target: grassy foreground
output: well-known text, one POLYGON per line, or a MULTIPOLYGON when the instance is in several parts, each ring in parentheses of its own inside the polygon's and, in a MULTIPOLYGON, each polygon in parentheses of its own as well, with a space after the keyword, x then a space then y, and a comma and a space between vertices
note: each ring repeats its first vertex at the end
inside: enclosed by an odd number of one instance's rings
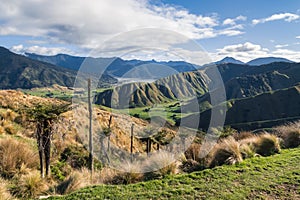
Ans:
POLYGON ((279 154, 268 157, 258 157, 246 160, 240 164, 229 166, 223 166, 183 175, 171 176, 161 180, 156 180, 128 185, 102 185, 85 188, 65 196, 57 197, 52 197, 49 199, 300 199, 300 148, 284 150, 279 154))

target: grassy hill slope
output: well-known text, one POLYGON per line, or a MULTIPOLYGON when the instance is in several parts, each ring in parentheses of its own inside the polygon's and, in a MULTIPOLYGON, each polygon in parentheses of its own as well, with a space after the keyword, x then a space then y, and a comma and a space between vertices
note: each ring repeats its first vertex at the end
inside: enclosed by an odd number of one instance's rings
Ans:
POLYGON ((223 166, 194 173, 167 177, 165 179, 139 183, 130 185, 116 186, 101 185, 86 188, 78 191, 66 196, 60 197, 53 197, 49 199, 299 199, 300 197, 300 148, 289 150, 283 150, 282 153, 269 157, 259 157, 247 160, 240 164, 232 166, 223 166))

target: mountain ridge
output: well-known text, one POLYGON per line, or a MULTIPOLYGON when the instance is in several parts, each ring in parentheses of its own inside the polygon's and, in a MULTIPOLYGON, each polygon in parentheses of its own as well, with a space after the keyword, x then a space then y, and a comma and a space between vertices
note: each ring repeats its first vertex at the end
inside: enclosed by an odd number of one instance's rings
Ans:
MULTIPOLYGON (((77 72, 73 70, 61 67, 44 62, 34 60, 22 55, 16 54, 3 47, 0 47, 0 83, 1 89, 15 89, 19 88, 24 89, 29 89, 37 87, 47 87, 56 84, 63 86, 69 87, 73 87, 77 77, 78 86, 84 86, 86 80, 83 80, 86 75, 81 76, 77 76, 77 72)), ((102 75, 99 85, 104 84, 111 82, 116 82, 116 80, 106 75, 102 75)))

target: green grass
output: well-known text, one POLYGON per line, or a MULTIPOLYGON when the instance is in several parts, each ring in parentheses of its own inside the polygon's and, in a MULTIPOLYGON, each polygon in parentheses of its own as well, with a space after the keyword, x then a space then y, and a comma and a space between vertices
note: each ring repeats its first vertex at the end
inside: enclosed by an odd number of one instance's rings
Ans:
POLYGON ((284 150, 279 154, 268 157, 258 157, 246 160, 240 164, 229 166, 223 166, 192 173, 167 177, 161 180, 156 180, 129 185, 102 185, 85 188, 66 196, 58 197, 52 197, 49 199, 276 199, 300 199, 300 148, 295 149, 284 150))
POLYGON ((145 120, 150 120, 152 116, 153 117, 158 116, 156 117, 161 117, 163 118, 171 124, 174 125, 179 118, 185 117, 194 113, 181 113, 177 111, 180 110, 180 105, 179 101, 174 101, 172 102, 159 104, 158 106, 152 106, 138 107, 126 109, 112 109, 101 105, 101 106, 98 107, 107 111, 111 111, 115 113, 126 114, 145 120))

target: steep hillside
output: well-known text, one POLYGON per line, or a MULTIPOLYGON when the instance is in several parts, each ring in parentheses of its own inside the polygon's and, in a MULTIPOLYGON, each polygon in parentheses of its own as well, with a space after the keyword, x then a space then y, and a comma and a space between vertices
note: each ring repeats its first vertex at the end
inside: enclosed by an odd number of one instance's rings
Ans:
POLYGON ((152 105, 158 103, 163 103, 178 99, 182 99, 194 96, 202 95, 207 92, 207 85, 210 79, 205 75, 204 71, 199 70, 194 72, 186 72, 173 75, 156 81, 152 83, 131 83, 116 87, 113 89, 105 91, 96 95, 96 104, 104 105, 110 107, 117 108, 134 107, 138 106, 139 107, 152 105))
MULTIPOLYGON (((226 115, 226 119, 225 124, 237 129, 244 129, 242 130, 253 129, 271 127, 288 121, 292 121, 300 118, 300 85, 285 89, 284 89, 262 94, 255 96, 242 99, 232 100, 227 102, 228 109, 226 115)), ((193 114, 183 119, 188 122, 190 122, 191 128, 194 124, 192 120, 196 115, 200 118, 199 128, 203 129, 207 129, 210 121, 211 113, 210 109, 198 114, 193 114)), ((220 113, 220 115, 224 115, 224 113, 220 113)))
MULTIPOLYGON (((123 107, 128 105, 132 107, 147 106, 157 103, 161 103, 190 97, 198 96, 200 103, 205 102, 210 102, 208 91, 208 83, 212 80, 206 75, 205 70, 210 68, 208 66, 206 69, 190 72, 181 73, 160 79, 152 83, 135 83, 123 85, 96 95, 96 103, 110 107, 113 101, 113 107, 123 108, 123 107), (123 98, 127 102, 121 102, 123 98)), ((288 88, 293 86, 300 82, 300 63, 272 63, 268 65, 256 66, 252 66, 233 64, 227 64, 221 64, 217 66, 224 82, 226 92, 227 100, 238 98, 244 98, 280 89, 288 88)))
MULTIPOLYGON (((24 56, 19 55, 15 54, 4 48, 0 46, 0 89, 15 89, 17 88, 28 89, 36 87, 46 87, 51 85, 56 84, 63 86, 72 87, 77 76, 77 72, 75 71, 60 67, 50 64, 30 59, 24 56)), ((116 80, 111 77, 103 76, 100 82, 100 85, 104 83, 116 82, 116 80)), ((86 81, 80 79, 79 82, 86 81)))
MULTIPOLYGON (((129 151, 130 147, 130 137, 131 125, 134 124, 135 130, 137 132, 142 132, 149 124, 148 122, 143 120, 126 115, 121 114, 107 111, 94 107, 93 111, 94 115, 94 131, 95 135, 98 134, 101 129, 108 127, 110 115, 113 115, 111 126, 112 131, 111 138, 111 142, 119 148, 129 151)), ((10 110, 18 112, 24 107, 33 107, 38 104, 58 104, 65 103, 64 101, 53 98, 44 98, 25 94, 19 91, 11 90, 0 90, 0 109, 6 110, 10 110)), ((86 126, 88 126, 88 119, 87 106, 80 104, 78 106, 63 115, 66 120, 66 123, 62 123, 60 128, 64 131, 66 131, 67 142, 72 141, 77 141, 77 144, 82 142, 78 137, 84 138, 87 131, 86 126), (71 130, 66 130, 69 128, 71 130)), ((142 152, 143 148, 139 140, 135 139, 134 151, 138 151, 142 152)), ((32 129, 27 129, 27 133, 28 132, 34 133, 32 129)), ((29 127, 23 127, 21 130, 28 128, 29 127)), ((20 124, 19 127, 24 125, 20 124)), ((96 146, 100 144, 95 144, 96 146)))

